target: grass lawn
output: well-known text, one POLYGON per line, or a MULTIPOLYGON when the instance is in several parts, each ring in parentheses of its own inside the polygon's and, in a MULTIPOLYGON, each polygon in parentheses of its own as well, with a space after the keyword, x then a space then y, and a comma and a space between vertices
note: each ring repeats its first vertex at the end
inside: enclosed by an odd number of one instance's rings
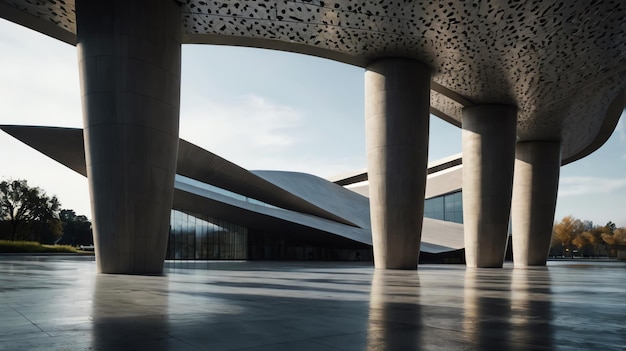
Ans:
POLYGON ((0 240, 0 253, 88 253, 69 245, 47 245, 41 244, 37 242, 27 241, 18 241, 0 240))

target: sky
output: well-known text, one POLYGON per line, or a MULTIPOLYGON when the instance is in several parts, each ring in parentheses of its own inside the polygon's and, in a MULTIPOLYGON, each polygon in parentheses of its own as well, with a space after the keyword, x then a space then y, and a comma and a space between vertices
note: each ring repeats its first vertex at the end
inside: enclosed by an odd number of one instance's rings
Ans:
MULTIPOLYGON (((364 72, 362 68, 305 55, 258 49, 203 45, 183 45, 180 126, 180 137, 248 169, 263 169, 305 172, 322 177, 329 177, 355 170, 366 169, 363 84, 364 72)), ((0 124, 38 125, 82 128, 82 117, 76 48, 0 18, 0 124)), ((602 225, 611 220, 619 226, 626 226, 626 119, 623 113, 616 130, 604 146, 586 158, 562 167, 555 221, 569 215, 602 225)), ((4 133, 0 133, 0 179, 26 179, 30 186, 36 186, 59 198, 63 208, 72 209, 91 218, 87 179, 4 133)), ((461 129, 431 116, 429 162, 461 152, 461 129)))

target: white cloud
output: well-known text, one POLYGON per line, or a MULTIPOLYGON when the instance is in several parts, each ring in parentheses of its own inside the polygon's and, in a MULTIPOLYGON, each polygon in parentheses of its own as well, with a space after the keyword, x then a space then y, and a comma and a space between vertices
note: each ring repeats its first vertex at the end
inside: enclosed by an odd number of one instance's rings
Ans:
POLYGON ((560 183, 559 196, 574 196, 590 194, 609 193, 621 189, 626 188, 626 179, 616 179, 596 177, 562 177, 560 183))
POLYGON ((219 100, 214 97, 194 91, 184 93, 181 109, 181 137, 242 167, 252 170, 276 170, 304 172, 326 177, 365 167, 366 163, 364 151, 352 155, 334 148, 339 137, 330 130, 325 132, 312 130, 310 115, 300 110, 284 104, 277 103, 259 95, 252 94, 219 100))
POLYGON ((0 106, 0 116, 3 124, 34 124, 78 127, 82 125, 82 118, 78 69, 76 48, 72 46, 50 38, 31 30, 0 20, 0 56, 0 95, 2 99, 0 106))
POLYGON ((181 138, 185 139, 236 163, 249 159, 258 158, 277 153, 286 152, 300 141, 295 134, 302 121, 303 114, 290 106, 278 104, 256 95, 252 94, 219 101, 193 92, 184 96, 181 108, 181 121, 180 132, 181 138))

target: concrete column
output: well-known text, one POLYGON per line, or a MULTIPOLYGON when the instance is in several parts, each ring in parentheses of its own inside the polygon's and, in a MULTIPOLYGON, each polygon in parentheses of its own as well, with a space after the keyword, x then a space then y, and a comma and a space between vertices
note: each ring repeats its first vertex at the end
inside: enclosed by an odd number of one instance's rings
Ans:
POLYGON ((464 108, 462 118, 463 182, 463 208, 466 263, 468 267, 502 267, 506 248, 511 201, 516 134, 516 117, 517 111, 515 107, 504 105, 478 105, 464 108))
POLYGON ((375 267, 382 269, 416 269, 418 263, 423 214, 428 151, 430 69, 425 65, 409 59, 390 58, 375 61, 366 67, 365 80, 365 110, 370 206, 375 267))
POLYGON ((545 265, 549 251, 557 197, 561 159, 561 143, 557 141, 529 141, 516 144, 516 155, 512 204, 512 237, 514 266, 520 267, 545 265))
POLYGON ((168 235, 178 143, 180 92, 181 29, 179 6, 172 0, 76 0, 78 50, 82 97, 87 170, 91 199, 95 247, 98 273, 162 274, 168 235))

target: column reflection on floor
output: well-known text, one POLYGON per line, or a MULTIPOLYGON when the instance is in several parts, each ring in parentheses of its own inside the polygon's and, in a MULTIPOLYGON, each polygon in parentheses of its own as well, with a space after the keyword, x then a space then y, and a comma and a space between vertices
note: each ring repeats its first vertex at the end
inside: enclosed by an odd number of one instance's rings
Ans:
POLYGON ((131 285, 125 275, 96 275, 94 290, 91 315, 93 319, 91 337, 93 349, 108 349, 118 347, 139 350, 148 350, 163 351, 171 349, 167 342, 162 342, 169 337, 169 320, 173 314, 169 307, 169 280, 161 276, 136 276, 131 285), (120 289, 121 285, 125 289, 120 289))
POLYGON ((482 350, 493 349, 505 350, 510 348, 506 344, 510 341, 511 324, 510 278, 507 272, 493 269, 467 268, 464 276, 463 323, 464 341, 482 350))
POLYGON ((382 270, 378 269, 373 273, 369 307, 369 319, 367 337, 367 350, 391 350, 420 349, 423 325, 422 320, 419 292, 420 287, 418 273, 413 271, 382 270))
POLYGON ((540 345, 547 350, 552 349, 553 339, 553 320, 552 305, 550 287, 552 283, 549 270, 545 266, 526 269, 516 269, 512 271, 511 290, 511 339, 522 344, 531 345, 540 345))

